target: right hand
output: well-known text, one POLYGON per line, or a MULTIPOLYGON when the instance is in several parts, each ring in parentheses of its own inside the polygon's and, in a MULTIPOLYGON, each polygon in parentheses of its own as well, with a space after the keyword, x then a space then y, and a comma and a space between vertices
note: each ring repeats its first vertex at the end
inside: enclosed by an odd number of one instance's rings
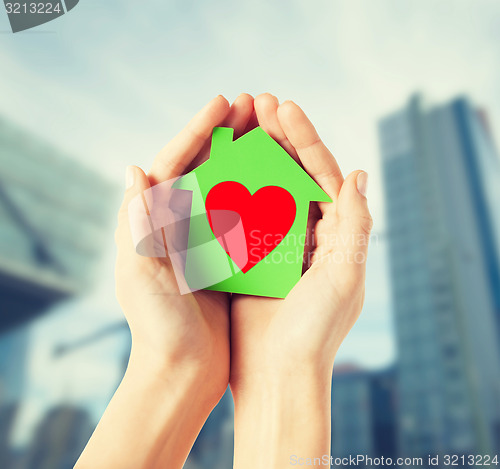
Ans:
POLYGON ((190 165, 200 164, 207 156, 210 139, 213 127, 220 125, 234 127, 236 135, 243 132, 253 111, 253 99, 247 95, 241 95, 230 108, 226 98, 218 96, 200 111, 186 127, 157 155, 148 177, 140 168, 132 166, 127 169, 128 187, 119 214, 116 233, 117 255, 115 275, 116 279, 116 294, 131 329, 132 341, 132 358, 141 362, 141 366, 160 374, 175 370, 178 376, 198 376, 200 384, 200 398, 205 398, 213 407, 227 388, 229 377, 229 294, 203 290, 181 296, 169 258, 144 257, 136 253, 130 232, 128 206, 131 200, 156 184, 182 175, 190 165))

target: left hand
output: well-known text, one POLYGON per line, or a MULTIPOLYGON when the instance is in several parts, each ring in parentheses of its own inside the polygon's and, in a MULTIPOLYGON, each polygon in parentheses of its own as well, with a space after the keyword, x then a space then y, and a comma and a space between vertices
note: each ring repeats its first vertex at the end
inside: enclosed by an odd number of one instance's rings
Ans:
POLYGON ((255 385, 282 373, 289 373, 299 369, 312 369, 331 379, 334 358, 341 343, 359 316, 364 299, 365 267, 369 236, 372 225, 366 197, 366 173, 359 171, 352 172, 345 180, 333 156, 320 139, 309 119, 295 103, 288 101, 280 105, 274 96, 264 94, 257 97, 254 104, 259 125, 287 150, 332 199, 332 203, 312 204, 308 224, 309 240, 314 240, 313 245, 306 246, 305 267, 306 272, 284 300, 280 299, 233 294, 231 308, 231 385, 235 398, 255 385))

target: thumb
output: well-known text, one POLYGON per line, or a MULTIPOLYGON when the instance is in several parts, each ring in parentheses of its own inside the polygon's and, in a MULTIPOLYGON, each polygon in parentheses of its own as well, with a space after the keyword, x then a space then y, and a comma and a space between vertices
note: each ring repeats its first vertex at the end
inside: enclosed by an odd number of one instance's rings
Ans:
POLYGON ((368 173, 359 170, 351 173, 345 180, 340 191, 337 203, 337 212, 341 220, 345 221, 352 233, 357 235, 369 237, 373 224, 372 218, 369 211, 366 194, 367 194, 368 173))
POLYGON ((151 197, 150 191, 146 192, 150 187, 149 181, 145 173, 139 168, 135 166, 128 166, 126 169, 126 189, 121 207, 118 214, 118 225, 115 234, 115 240, 118 250, 119 255, 128 254, 135 254, 135 249, 134 240, 140 238, 140 233, 149 233, 151 230, 149 224, 148 218, 150 201, 151 197))
POLYGON ((349 269, 344 272, 346 276, 346 281, 353 280, 359 280, 364 278, 366 261, 371 230, 373 223, 368 207, 366 195, 367 183, 367 173, 363 171, 355 171, 346 178, 341 188, 337 203, 337 214, 339 221, 339 237, 341 245, 339 248, 344 254, 344 262, 349 265, 349 269), (348 271, 352 276, 347 275, 348 271))

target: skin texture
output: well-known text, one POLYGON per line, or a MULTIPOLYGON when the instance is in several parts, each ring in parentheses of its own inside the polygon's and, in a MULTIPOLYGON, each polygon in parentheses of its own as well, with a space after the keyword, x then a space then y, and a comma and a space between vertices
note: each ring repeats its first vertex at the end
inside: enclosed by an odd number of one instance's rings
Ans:
POLYGON ((330 452, 330 387, 334 359, 339 346, 359 316, 364 298, 365 264, 369 234, 372 224, 365 197, 357 189, 358 170, 344 179, 334 157, 321 141, 313 126, 299 107, 290 100, 280 105, 275 97, 265 93, 255 99, 256 116, 262 128, 285 148, 332 198, 332 203, 312 204, 308 226, 309 233, 304 266, 305 274, 284 300, 241 295, 233 295, 231 309, 231 387, 235 401, 235 467, 282 467, 288 465, 291 454, 301 457, 319 457, 330 452))
POLYGON ((330 389, 334 358, 341 343, 359 316, 364 298, 365 264, 371 221, 366 198, 366 173, 356 171, 344 179, 333 156, 321 141, 309 120, 297 105, 288 100, 280 105, 274 96, 266 93, 255 98, 243 93, 230 105, 221 95, 212 100, 157 156, 148 175, 136 167, 128 167, 127 176, 128 188, 119 214, 117 231, 116 294, 131 329, 133 345, 128 369, 122 382, 77 464, 77 468, 181 468, 201 427, 229 384, 235 401, 235 468, 288 468, 291 454, 301 457, 320 457, 330 451, 330 389), (136 254, 131 237, 127 210, 129 202, 151 186, 189 171, 208 158, 212 127, 221 125, 235 128, 235 139, 258 124, 298 161, 332 199, 333 203, 311 204, 303 277, 284 300, 204 291, 180 296, 169 259, 142 257, 136 254))

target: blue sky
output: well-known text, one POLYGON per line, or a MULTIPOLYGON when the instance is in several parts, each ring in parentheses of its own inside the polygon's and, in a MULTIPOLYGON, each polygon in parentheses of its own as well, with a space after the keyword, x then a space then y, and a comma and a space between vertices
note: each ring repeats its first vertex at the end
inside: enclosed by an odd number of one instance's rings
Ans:
MULTIPOLYGON (((40 136, 121 186, 126 164, 139 164, 147 170, 155 154, 207 100, 222 92, 231 101, 241 92, 256 94, 269 90, 282 100, 293 99, 305 109, 346 173, 362 167, 370 174, 369 200, 377 234, 385 232, 382 184, 375 123, 383 115, 402 106, 413 91, 421 90, 438 103, 463 92, 489 110, 496 135, 500 137, 500 68, 498 57, 500 38, 500 3, 496 0, 466 1, 462 0, 403 2, 396 0, 343 0, 268 2, 259 0, 245 3, 226 0, 208 2, 151 0, 146 3, 126 0, 83 0, 68 14, 33 31, 12 35, 5 15, 0 14, 0 90, 2 97, 0 113, 40 136)), ((96 402, 99 390, 116 382, 116 356, 120 354, 120 338, 108 338, 100 346, 74 355, 70 368, 83 370, 79 375, 68 379, 68 365, 51 363, 48 350, 64 331, 65 337, 77 337, 121 316, 113 296, 112 277, 113 247, 109 245, 95 291, 87 298, 59 308, 56 313, 32 326, 36 356, 32 362, 33 390, 29 395, 26 422, 34 422, 38 411, 47 401, 59 399, 69 386, 71 399, 96 402)), ((384 238, 380 236, 371 247, 368 271, 366 304, 363 316, 345 342, 337 361, 353 361, 372 368, 390 363, 394 355, 390 309, 390 299, 384 238)), ((101 392, 95 413, 99 413, 107 394, 101 392)))

